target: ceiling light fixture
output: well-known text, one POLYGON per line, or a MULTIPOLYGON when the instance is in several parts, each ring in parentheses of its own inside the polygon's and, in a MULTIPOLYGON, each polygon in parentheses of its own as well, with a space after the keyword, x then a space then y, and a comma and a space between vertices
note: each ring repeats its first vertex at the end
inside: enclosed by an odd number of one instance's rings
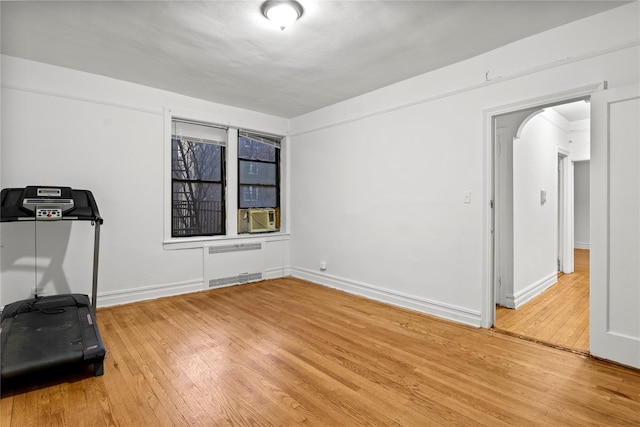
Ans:
POLYGON ((262 4, 261 11, 264 16, 279 27, 283 31, 303 15, 303 9, 301 4, 294 0, 267 0, 262 4))

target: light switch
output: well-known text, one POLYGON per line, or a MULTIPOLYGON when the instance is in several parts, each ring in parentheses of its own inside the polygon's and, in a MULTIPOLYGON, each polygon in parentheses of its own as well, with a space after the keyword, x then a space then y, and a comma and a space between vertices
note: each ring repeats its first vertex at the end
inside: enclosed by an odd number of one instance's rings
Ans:
POLYGON ((542 205, 546 204, 547 198, 547 191, 543 189, 541 189, 540 192, 540 204, 542 205))
POLYGON ((464 203, 469 204, 471 203, 471 191, 464 191, 463 194, 463 199, 464 203))

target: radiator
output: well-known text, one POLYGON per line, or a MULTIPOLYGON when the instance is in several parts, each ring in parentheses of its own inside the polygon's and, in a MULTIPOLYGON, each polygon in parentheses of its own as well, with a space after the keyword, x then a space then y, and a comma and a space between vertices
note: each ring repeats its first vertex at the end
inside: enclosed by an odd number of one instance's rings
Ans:
POLYGON ((265 242, 261 241, 260 242, 224 244, 205 246, 204 249, 203 275, 205 284, 208 288, 216 288, 255 281, 263 280, 265 273, 265 242))

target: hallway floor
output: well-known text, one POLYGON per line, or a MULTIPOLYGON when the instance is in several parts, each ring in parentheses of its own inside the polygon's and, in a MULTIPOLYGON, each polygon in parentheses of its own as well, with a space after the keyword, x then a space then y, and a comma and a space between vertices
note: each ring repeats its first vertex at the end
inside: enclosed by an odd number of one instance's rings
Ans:
POLYGON ((589 353, 589 250, 575 249, 574 253, 575 265, 573 274, 560 274, 557 283, 540 295, 516 310, 498 306, 496 308, 496 321, 493 327, 497 330, 547 344, 585 353, 589 353))

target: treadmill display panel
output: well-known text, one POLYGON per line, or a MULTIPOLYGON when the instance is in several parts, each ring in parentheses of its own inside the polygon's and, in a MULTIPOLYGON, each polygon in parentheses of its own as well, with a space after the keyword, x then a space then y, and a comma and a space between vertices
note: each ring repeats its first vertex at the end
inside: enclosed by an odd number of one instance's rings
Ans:
POLYGON ((44 188, 38 187, 26 187, 24 193, 24 197, 22 201, 22 208, 29 212, 35 212, 35 220, 57 220, 62 219, 63 214, 74 209, 75 205, 72 197, 72 193, 70 188, 63 187, 57 188, 48 187, 44 188))

